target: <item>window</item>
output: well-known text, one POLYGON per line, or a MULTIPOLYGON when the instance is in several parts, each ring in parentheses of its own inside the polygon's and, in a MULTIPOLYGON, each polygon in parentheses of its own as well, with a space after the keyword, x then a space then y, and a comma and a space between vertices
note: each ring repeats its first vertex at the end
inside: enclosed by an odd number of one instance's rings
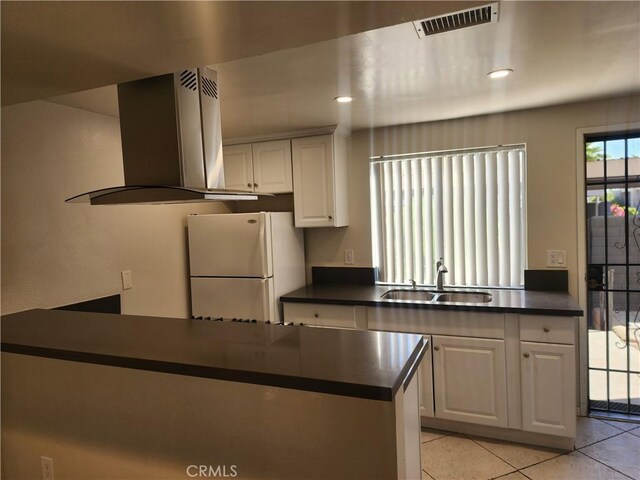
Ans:
POLYGON ((371 158, 372 233, 374 260, 380 271, 380 281, 386 283, 406 283, 411 279, 422 285, 434 284, 435 264, 441 256, 449 272, 445 275, 445 284, 460 286, 481 286, 522 287, 526 258, 526 147, 521 144, 504 147, 495 147, 371 158))

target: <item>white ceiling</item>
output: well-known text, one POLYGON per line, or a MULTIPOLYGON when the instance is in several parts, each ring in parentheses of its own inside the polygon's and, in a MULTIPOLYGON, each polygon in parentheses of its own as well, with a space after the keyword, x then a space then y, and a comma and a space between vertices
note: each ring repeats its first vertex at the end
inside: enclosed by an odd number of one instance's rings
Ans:
MULTIPOLYGON (((640 2, 538 2, 509 1, 500 3, 500 22, 418 39, 411 22, 349 36, 215 65, 219 74, 223 131, 224 138, 279 132, 336 124, 355 130, 371 127, 437 120, 556 104, 640 91, 640 2), (513 68, 514 72, 509 78, 488 80, 486 72, 503 67, 513 68), (332 101, 335 95, 354 95, 353 104, 341 105, 332 101)), ((117 116, 114 87, 54 99, 59 102, 117 116)))

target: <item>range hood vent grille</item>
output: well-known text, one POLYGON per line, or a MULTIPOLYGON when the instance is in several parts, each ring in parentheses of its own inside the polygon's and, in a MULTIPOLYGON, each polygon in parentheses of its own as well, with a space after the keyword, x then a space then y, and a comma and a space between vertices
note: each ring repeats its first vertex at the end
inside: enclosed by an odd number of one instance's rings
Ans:
POLYGON ((489 23, 493 23, 498 21, 499 7, 499 3, 493 3, 488 5, 459 11, 444 15, 429 18, 413 22, 419 38, 424 38, 429 36, 478 25, 489 23))
POLYGON ((181 86, 193 91, 197 91, 197 74, 193 71, 185 70, 180 73, 180 82, 181 86))
POLYGON ((216 83, 212 80, 206 77, 201 77, 202 82, 201 83, 202 90, 204 94, 208 96, 216 99, 218 98, 217 87, 216 83))

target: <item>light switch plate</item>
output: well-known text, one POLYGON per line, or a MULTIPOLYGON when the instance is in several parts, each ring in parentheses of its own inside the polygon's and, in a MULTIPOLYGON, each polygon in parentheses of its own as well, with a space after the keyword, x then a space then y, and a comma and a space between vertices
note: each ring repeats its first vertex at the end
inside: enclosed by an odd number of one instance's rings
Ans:
POLYGON ((122 282, 122 286, 123 290, 131 289, 133 286, 132 274, 131 270, 126 270, 121 272, 122 282))
POLYGON ((566 250, 547 250, 547 267, 556 268, 566 268, 566 250))

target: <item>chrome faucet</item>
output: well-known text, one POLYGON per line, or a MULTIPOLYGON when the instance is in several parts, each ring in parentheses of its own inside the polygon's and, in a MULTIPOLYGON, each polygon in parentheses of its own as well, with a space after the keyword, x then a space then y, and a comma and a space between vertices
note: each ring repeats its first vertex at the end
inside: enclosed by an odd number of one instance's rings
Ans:
POLYGON ((437 273, 435 278, 436 290, 443 290, 444 286, 443 278, 445 273, 448 273, 448 269, 444 264, 443 258, 441 257, 436 264, 437 273))
POLYGON ((417 284, 415 280, 413 279, 409 279, 409 283, 410 283, 412 289, 415 290, 417 289, 417 284))

